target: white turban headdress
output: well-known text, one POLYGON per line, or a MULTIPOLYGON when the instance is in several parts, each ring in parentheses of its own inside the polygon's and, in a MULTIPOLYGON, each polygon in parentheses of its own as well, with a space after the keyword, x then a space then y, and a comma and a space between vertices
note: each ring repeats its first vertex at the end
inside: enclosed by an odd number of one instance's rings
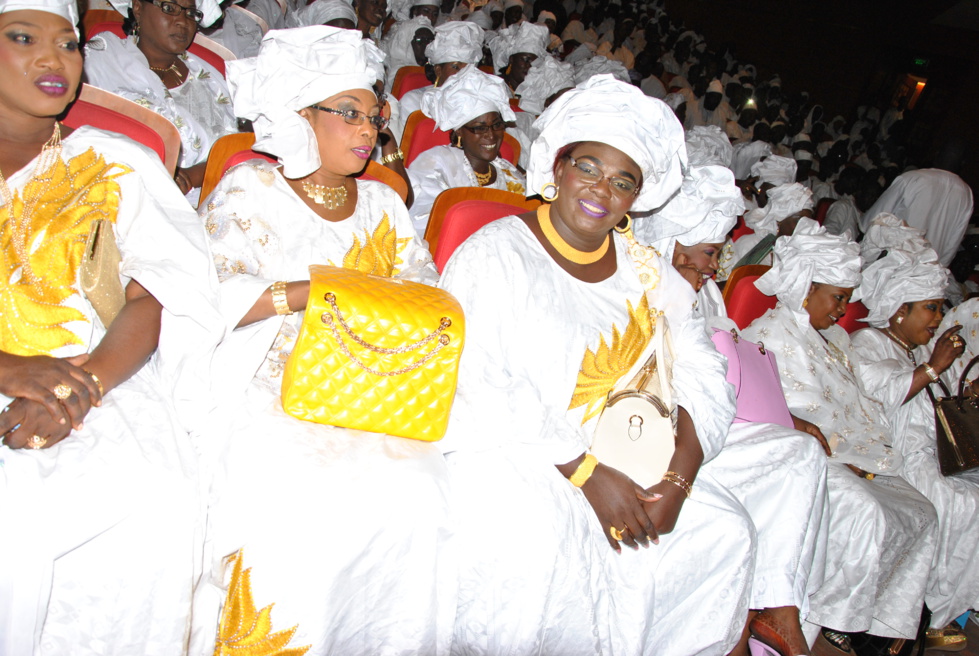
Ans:
MULTIPOLYGON (((218 0, 199 0, 197 3, 197 9, 202 12, 203 16, 200 25, 207 28, 222 16, 222 11, 218 0)), ((110 3, 115 10, 124 16, 128 16, 129 11, 132 6, 132 0, 110 0, 110 3)))
POLYGON ((432 24, 427 16, 420 16, 395 23, 380 45, 386 56, 386 62, 389 74, 392 81, 398 69, 405 66, 417 66, 412 43, 417 31, 421 28, 426 28, 432 32, 432 24))
POLYGON ((757 184, 770 183, 777 186, 796 182, 797 165, 794 159, 775 155, 770 155, 752 165, 750 175, 758 177, 757 184))
POLYGON ((340 19, 348 19, 356 25, 358 21, 357 15, 349 0, 315 0, 311 4, 301 7, 295 15, 293 27, 324 25, 329 22, 340 19))
POLYGON ((421 99, 422 112, 435 120, 438 129, 446 131, 456 130, 472 120, 489 112, 499 112, 503 121, 508 122, 516 120, 510 105, 507 87, 501 78, 486 73, 473 66, 468 66, 449 78, 441 87, 427 89, 421 99))
POLYGON ((676 117, 664 102, 647 96, 637 87, 615 80, 611 75, 599 75, 563 94, 534 122, 539 135, 531 147, 527 176, 532 193, 538 192, 546 183, 554 182, 553 167, 557 151, 571 142, 593 141, 610 145, 632 158, 641 170, 643 177, 641 190, 632 207, 635 211, 656 209, 664 204, 680 187, 686 165, 686 154, 683 129, 676 117))
POLYGON ((426 55, 433 65, 442 64, 449 62, 464 62, 470 65, 476 65, 482 60, 483 54, 482 48, 484 37, 484 30, 475 23, 466 21, 452 21, 439 26, 435 30, 435 40, 426 47, 426 55))
POLYGON ((79 34, 77 25, 79 20, 76 0, 0 0, 0 14, 24 10, 40 11, 57 15, 68 21, 74 30, 77 38, 79 34))
POLYGON ((387 4, 392 15, 398 22, 409 20, 410 16, 410 12, 414 7, 419 6, 430 5, 439 6, 438 0, 393 0, 387 4))
POLYGON ((304 177, 318 169, 321 164, 315 135, 308 121, 298 114, 299 110, 346 90, 361 89, 371 91, 376 80, 375 62, 383 59, 383 54, 357 31, 325 26, 311 26, 284 30, 271 30, 264 36, 258 56, 227 62, 227 78, 233 98, 236 115, 253 121, 256 139, 254 149, 276 156, 282 164, 284 176, 294 179, 304 177))
POLYGON ((832 235, 812 219, 801 219, 793 235, 780 237, 776 240, 773 251, 775 264, 754 283, 763 294, 777 297, 780 302, 794 312, 799 319, 803 319, 806 314, 803 303, 813 282, 854 289, 852 300, 860 300, 859 286, 861 281, 861 259, 859 253, 859 246, 845 235, 832 235))
POLYGON ((909 226, 905 221, 890 213, 880 213, 871 220, 869 227, 861 242, 861 254, 865 263, 870 264, 877 260, 881 253, 893 249, 899 249, 912 253, 919 253, 926 250, 932 249, 932 245, 924 236, 924 231, 909 226))
POLYGON ((708 126, 696 126, 686 132, 686 144, 688 159, 690 166, 701 166, 716 165, 730 168, 733 152, 733 148, 728 137, 720 127, 713 125, 708 126))
POLYGON ((756 233, 767 234, 775 234, 778 230, 778 223, 788 217, 798 212, 813 208, 812 192, 801 184, 793 182, 769 189, 767 193, 768 200, 765 207, 752 209, 745 214, 745 224, 756 233))
POLYGON ((943 299, 949 276, 948 270, 942 266, 935 251, 930 249, 915 253, 892 248, 885 256, 864 268, 861 289, 863 301, 870 312, 864 321, 875 327, 882 328, 888 325, 890 319, 904 303, 935 299, 943 299))
POLYGON ((617 60, 611 60, 603 56, 596 56, 584 61, 574 63, 574 76, 575 84, 580 84, 597 75, 608 74, 626 83, 631 83, 628 69, 622 63, 617 60))
POLYGON ((494 67, 498 70, 506 67, 512 54, 529 53, 539 57, 543 56, 550 41, 550 32, 547 26, 524 21, 518 24, 499 30, 497 36, 488 43, 491 51, 494 63, 494 67))
POLYGON ((731 167, 737 180, 745 180, 751 175, 752 167, 760 160, 764 157, 769 157, 772 153, 772 146, 766 142, 760 140, 751 142, 738 144, 733 147, 733 151, 731 163, 731 167))
POLYGON ((543 112, 545 103, 548 98, 559 91, 574 87, 575 85, 572 65, 561 61, 549 54, 534 61, 524 80, 515 90, 515 94, 520 98, 519 103, 520 108, 527 112, 537 115, 543 112))
POLYGON ((668 261, 672 261, 673 252, 677 242, 685 246, 693 246, 704 243, 723 243, 744 209, 744 201, 740 190, 735 184, 733 173, 725 166, 691 166, 683 180, 680 192, 658 211, 649 216, 634 221, 634 231, 639 240, 656 248, 668 261))

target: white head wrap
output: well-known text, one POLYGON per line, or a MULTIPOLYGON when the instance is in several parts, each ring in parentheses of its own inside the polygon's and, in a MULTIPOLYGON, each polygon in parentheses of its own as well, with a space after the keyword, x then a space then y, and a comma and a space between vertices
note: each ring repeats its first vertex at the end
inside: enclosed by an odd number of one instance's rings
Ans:
POLYGON ((755 282, 756 287, 766 295, 777 296, 778 300, 795 313, 798 318, 808 320, 802 305, 813 282, 854 289, 852 300, 860 300, 861 262, 858 245, 843 235, 832 235, 816 222, 809 219, 801 219, 793 235, 777 238, 774 248, 774 266, 755 282))
POLYGON ((388 3, 388 7, 397 22, 409 20, 411 9, 417 6, 432 5, 439 6, 438 0, 393 0, 388 3))
POLYGON ((707 88, 707 93, 717 93, 724 94, 724 89, 720 80, 714 78, 709 84, 707 88))
POLYGON ((328 22, 340 19, 348 19, 356 25, 358 21, 356 12, 348 0, 315 0, 310 4, 302 7, 298 10, 296 18, 297 26, 305 26, 324 25, 328 22))
POLYGON ((861 242, 861 254, 865 262, 869 264, 877 260, 882 252, 894 249, 899 249, 915 254, 932 249, 930 242, 924 236, 924 231, 909 226, 905 221, 890 213, 881 213, 873 218, 861 242))
MULTIPOLYGON (((203 13, 203 17, 200 23, 201 26, 208 27, 221 17, 222 13, 218 0, 198 0, 197 5, 197 9, 203 13)), ((129 11, 132 6, 132 0, 110 0, 110 3, 115 10, 124 16, 128 16, 129 11)))
POLYGON ((679 107, 687 102, 686 97, 679 93, 669 93, 663 98, 663 102, 675 112, 679 107))
POLYGON ((751 174, 752 167, 763 157, 771 156, 772 150, 771 145, 763 141, 754 141, 734 145, 731 166, 737 180, 746 180, 751 174))
POLYGON ((527 176, 530 189, 538 192, 546 182, 554 182, 553 165, 558 150, 569 143, 583 141, 600 142, 616 148, 633 159, 643 174, 641 190, 632 207, 636 211, 655 209, 664 204, 680 187, 686 163, 686 152, 682 127, 671 110, 661 101, 647 96, 637 87, 615 80, 611 75, 599 75, 565 93, 543 112, 534 125, 540 133, 531 147, 527 176))
POLYGON ((937 253, 931 249, 915 253, 896 249, 888 251, 886 256, 869 265, 864 269, 861 290, 863 301, 870 312, 864 321, 875 327, 882 328, 888 325, 890 319, 898 310, 902 304, 932 299, 943 299, 948 280, 948 271, 939 262, 937 253))
POLYGON ((321 164, 315 135, 308 121, 298 114, 299 110, 346 90, 362 89, 372 91, 375 78, 374 62, 383 58, 383 54, 357 31, 325 26, 313 26, 284 30, 270 30, 264 37, 257 57, 227 62, 227 78, 233 98, 236 116, 253 120, 256 138, 255 149, 276 156, 283 165, 283 174, 289 178, 301 178, 318 169, 321 164))
POLYGON ((801 149, 795 151, 793 157, 797 161, 812 161, 813 157, 812 153, 806 150, 801 149))
POLYGON ((763 207, 753 209, 745 213, 745 224, 757 233, 766 234, 775 234, 778 230, 778 223, 791 215, 804 210, 813 208, 812 192, 801 184, 794 182, 769 189, 767 193, 768 199, 767 204, 763 207))
POLYGON ((515 91, 516 95, 520 97, 519 104, 520 108, 527 112, 537 115, 543 112, 546 100, 556 92, 575 86, 572 65, 561 61, 549 54, 534 60, 524 80, 515 91))
POLYGON ((574 64, 589 59, 594 56, 597 48, 594 44, 585 42, 579 45, 569 54, 563 59, 567 63, 574 64))
POLYGON ((611 60, 603 56, 597 56, 585 61, 574 63, 574 79, 576 84, 580 84, 597 75, 606 74, 612 75, 617 79, 627 83, 631 83, 628 70, 622 63, 617 60, 611 60))
POLYGON ((473 66, 468 66, 448 79, 441 87, 428 89, 423 95, 421 101, 421 108, 424 114, 434 119, 438 128, 445 131, 450 131, 460 128, 468 122, 488 112, 499 112, 503 121, 510 122, 516 119, 509 103, 509 95, 505 82, 500 78, 486 73, 473 66))
POLYGON ((485 6, 484 9, 490 14, 497 12, 503 13, 505 11, 503 4, 500 0, 489 0, 485 6))
POLYGON ((509 9, 513 7, 519 7, 523 9, 525 5, 522 0, 506 0, 504 4, 504 10, 509 9))
POLYGON ((511 55, 519 53, 529 53, 539 57, 543 56, 550 41, 550 33, 548 27, 524 21, 516 25, 500 29, 496 37, 489 42, 489 47, 491 51, 496 69, 502 69, 507 66, 511 55))
POLYGON ((546 10, 540 12, 538 16, 538 22, 543 25, 548 18, 556 23, 557 19, 554 13, 546 10))
POLYGON ((400 67, 417 65, 412 44, 416 32, 421 28, 427 28, 433 31, 429 18, 425 16, 420 16, 395 23, 380 45, 386 56, 386 64, 393 81, 393 76, 400 67))
POLYGON ((492 19, 489 13, 485 9, 477 11, 471 13, 466 20, 475 24, 484 30, 492 30, 492 19))
POLYGON ((686 132, 686 147, 690 166, 701 166, 714 165, 730 167, 733 152, 733 148, 727 136, 721 128, 715 125, 696 126, 686 132))
POLYGON ((797 166, 793 158, 785 157, 774 155, 770 155, 764 159, 755 163, 751 168, 751 176, 758 176, 757 184, 770 183, 777 186, 795 182, 797 169, 797 166))
POLYGON ((703 243, 723 243, 744 209, 743 197, 730 170, 723 166, 692 166, 683 180, 680 192, 657 212, 634 222, 636 236, 642 242, 651 244, 668 260, 672 260, 676 242, 686 246, 692 246, 703 243))
POLYGON ((483 56, 482 47, 484 36, 484 30, 474 23, 466 21, 452 21, 439 26, 435 29, 435 40, 426 47, 426 55, 433 65, 451 62, 464 62, 471 65, 479 64, 483 56))
POLYGON ((69 22, 74 29, 76 37, 80 35, 77 28, 78 14, 76 0, 0 0, 0 14, 24 10, 42 11, 60 16, 69 22))

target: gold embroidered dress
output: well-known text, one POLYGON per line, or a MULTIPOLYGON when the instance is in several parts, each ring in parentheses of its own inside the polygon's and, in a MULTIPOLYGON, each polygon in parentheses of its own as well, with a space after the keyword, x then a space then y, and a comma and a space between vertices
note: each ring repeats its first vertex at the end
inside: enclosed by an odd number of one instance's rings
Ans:
POLYGON ((743 508, 703 470, 681 511, 676 529, 651 548, 614 554, 585 495, 564 478, 553 465, 570 461, 589 447, 597 416, 611 387, 638 357, 649 338, 651 310, 663 311, 669 321, 678 359, 674 369, 674 398, 691 413, 707 460, 719 452, 734 412, 733 395, 724 378, 722 361, 706 336, 702 319, 692 317, 693 290, 665 260, 653 258, 661 279, 647 300, 620 235, 613 239, 618 264, 616 274, 599 283, 582 283, 558 267, 519 217, 508 217, 488 225, 464 243, 448 264, 440 285, 458 298, 467 316, 467 343, 461 360, 459 386, 447 437, 441 443, 450 472, 454 538, 447 553, 458 562, 457 612, 452 652, 462 654, 727 654, 743 627, 753 563, 753 528, 743 508))
POLYGON ((120 282, 138 281, 164 305, 159 350, 137 374, 108 393, 101 407, 93 407, 79 429, 53 447, 39 451, 0 449, 0 557, 6 565, 0 569, 0 653, 13 655, 82 653, 181 654, 185 645, 195 573, 193 553, 203 530, 194 451, 182 427, 193 421, 187 401, 201 394, 187 361, 194 362, 218 341, 221 322, 215 308, 216 281, 198 220, 154 153, 119 135, 83 126, 62 140, 61 161, 31 183, 34 162, 7 178, 14 202, 0 207, 0 349, 12 354, 66 357, 92 352, 106 332, 79 284, 79 267, 92 222, 104 218, 113 225, 122 259, 120 282))
MULTIPOLYGON (((341 222, 326 222, 308 208, 271 163, 252 161, 230 169, 200 211, 220 277, 223 311, 230 332, 211 365, 220 409, 215 413, 214 476, 209 507, 210 545, 206 563, 208 583, 202 587, 196 608, 194 653, 212 654, 220 607, 225 598, 235 553, 249 574, 252 606, 260 609, 274 603, 270 618, 272 633, 296 629, 288 648, 310 647, 309 654, 327 654, 440 653, 439 629, 447 624, 438 614, 436 588, 439 547, 446 522, 444 460, 435 444, 306 422, 284 414, 280 404, 282 370, 297 337, 304 313, 272 318, 235 330, 234 326, 272 282, 308 279, 310 264, 333 264, 371 273, 432 283, 438 278, 429 254, 413 231, 406 208, 392 189, 378 182, 359 181, 355 213, 341 222)), ((218 635, 229 654, 242 647, 241 636, 230 629, 218 635)))

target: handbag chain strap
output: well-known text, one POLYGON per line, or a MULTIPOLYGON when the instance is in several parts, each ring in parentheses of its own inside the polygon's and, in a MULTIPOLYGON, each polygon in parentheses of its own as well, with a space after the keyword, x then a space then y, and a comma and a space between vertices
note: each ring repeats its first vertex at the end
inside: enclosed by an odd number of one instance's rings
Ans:
POLYGON ((442 348, 450 343, 450 336, 442 333, 453 324, 448 317, 442 317, 436 330, 420 340, 410 344, 394 348, 386 348, 369 343, 355 334, 345 320, 336 302, 336 296, 331 292, 324 294, 324 299, 329 303, 336 316, 336 322, 330 313, 326 312, 321 315, 321 321, 329 328, 343 353, 353 362, 362 369, 372 374, 380 376, 393 376, 408 373, 422 366, 434 357, 442 348), (346 334, 356 343, 367 350, 384 355, 402 354, 418 349, 438 338, 435 347, 417 361, 406 366, 389 372, 381 371, 368 366, 352 353, 343 339, 336 325, 338 322, 346 334))

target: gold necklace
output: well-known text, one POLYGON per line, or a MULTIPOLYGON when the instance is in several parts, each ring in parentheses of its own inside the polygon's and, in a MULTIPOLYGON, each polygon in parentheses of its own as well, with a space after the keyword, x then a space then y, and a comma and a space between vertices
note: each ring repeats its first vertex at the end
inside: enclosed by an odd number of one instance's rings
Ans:
POLYGON ((493 168, 491 164, 488 172, 484 174, 481 174, 473 169, 474 174, 478 184, 481 187, 485 186, 489 184, 493 174, 493 168))
POLYGON ((151 66, 148 67, 153 71, 161 74, 161 77, 168 72, 173 72, 179 82, 183 82, 183 76, 181 75, 177 66, 177 62, 176 60, 168 67, 162 68, 151 66))
POLYGON ((588 252, 576 249, 566 242, 555 229, 550 218, 550 204, 542 204, 537 211, 537 217, 543 234, 552 247, 564 258, 574 263, 582 265, 594 264, 604 257, 608 250, 611 237, 607 236, 605 241, 596 251, 588 252))
POLYGON ((33 193, 30 198, 23 198, 22 211, 18 218, 14 213, 14 197, 1 171, 0 174, 0 203, 6 204, 12 244, 15 252, 21 264, 23 277, 34 286, 40 282, 33 272, 27 250, 27 239, 31 226, 32 216, 51 179, 51 172, 62 151, 60 123, 56 121, 52 136, 42 148, 31 176, 24 186, 24 192, 33 187, 33 193))
POLYGON ((897 343, 913 358, 913 347, 908 344, 899 338, 893 333, 889 327, 884 329, 884 332, 893 340, 897 343))
POLYGON ((314 203, 325 206, 329 210, 334 210, 345 205, 347 200, 347 191, 344 185, 336 187, 327 187, 323 185, 316 184, 307 180, 302 183, 303 190, 314 203))

